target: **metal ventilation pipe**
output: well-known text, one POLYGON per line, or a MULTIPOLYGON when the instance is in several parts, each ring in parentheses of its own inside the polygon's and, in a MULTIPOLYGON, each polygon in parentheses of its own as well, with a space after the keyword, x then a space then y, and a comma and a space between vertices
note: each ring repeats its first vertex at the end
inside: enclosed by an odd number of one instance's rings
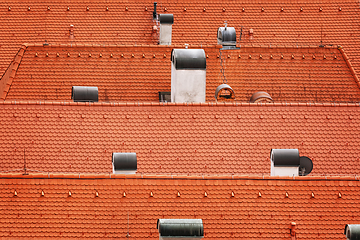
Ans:
POLYGON ((157 11, 156 10, 157 2, 154 2, 154 8, 153 15, 153 19, 156 19, 157 17, 157 11))

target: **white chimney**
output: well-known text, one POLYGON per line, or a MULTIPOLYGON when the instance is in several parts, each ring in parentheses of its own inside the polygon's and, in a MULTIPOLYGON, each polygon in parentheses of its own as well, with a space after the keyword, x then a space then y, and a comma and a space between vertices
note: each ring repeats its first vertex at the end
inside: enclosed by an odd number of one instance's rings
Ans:
POLYGON ((172 27, 174 20, 173 14, 159 14, 160 26, 160 37, 159 44, 162 45, 171 45, 172 27))
POLYGON ((180 102, 184 103, 201 102, 205 102, 206 96, 206 57, 204 49, 173 49, 171 56, 172 63, 171 68, 171 102, 180 102))
POLYGON ((292 177, 295 176, 299 176, 300 157, 298 149, 272 149, 271 152, 270 156, 271 160, 271 176, 288 176, 292 177))

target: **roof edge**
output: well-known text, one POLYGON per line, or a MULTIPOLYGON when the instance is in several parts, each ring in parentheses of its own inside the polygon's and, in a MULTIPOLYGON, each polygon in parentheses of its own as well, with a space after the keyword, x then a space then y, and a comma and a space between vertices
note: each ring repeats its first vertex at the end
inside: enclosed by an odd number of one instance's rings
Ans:
POLYGON ((135 174, 131 175, 106 173, 29 173, 25 175, 22 173, 0 173, 0 179, 92 179, 96 180, 97 179, 160 179, 169 180, 173 179, 196 180, 278 180, 301 181, 324 181, 333 180, 340 181, 338 180, 347 181, 360 181, 360 176, 316 176, 307 176, 287 177, 283 177, 266 175, 202 175, 204 176, 196 175, 151 175, 135 174))
POLYGON ((196 103, 192 103, 154 102, 93 102, 84 102, 62 101, 46 101, 24 100, 3 100, 5 101, 0 101, 0 105, 28 105, 41 105, 45 106, 49 105, 64 106, 83 106, 106 107, 141 107, 164 106, 186 106, 190 107, 194 106, 199 107, 242 107, 247 106, 256 107, 278 107, 282 106, 289 107, 360 107, 360 103, 316 103, 286 102, 260 103, 238 102, 216 102, 196 103))
POLYGON ((15 76, 19 66, 22 60, 22 58, 27 48, 27 44, 23 44, 17 53, 7 69, 0 80, 0 100, 5 100, 7 95, 9 91, 13 80, 15 76))

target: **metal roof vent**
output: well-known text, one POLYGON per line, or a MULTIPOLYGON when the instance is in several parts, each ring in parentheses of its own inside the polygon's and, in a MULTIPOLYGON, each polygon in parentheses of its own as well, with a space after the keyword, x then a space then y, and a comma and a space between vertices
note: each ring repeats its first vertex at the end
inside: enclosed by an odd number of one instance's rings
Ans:
POLYGON ((154 2, 154 8, 153 15, 153 19, 156 19, 157 17, 157 13, 156 9, 157 5, 157 2, 154 2))
POLYGON ((162 45, 171 45, 172 27, 174 20, 173 14, 159 14, 160 28, 160 37, 159 44, 162 45))
POLYGON ((250 103, 258 103, 273 102, 273 100, 270 95, 266 92, 257 92, 253 94, 250 99, 250 103))
POLYGON ((299 153, 298 149, 272 149, 270 154, 271 164, 271 176, 298 176, 299 174, 299 170, 300 160, 299 153))
POLYGON ((183 239, 196 240, 202 239, 204 236, 203 224, 202 219, 158 219, 157 224, 157 228, 159 231, 159 240, 175 240, 181 238, 183 239))
POLYGON ((171 92, 159 92, 159 102, 171 102, 171 92))
POLYGON ((113 153, 112 155, 113 173, 116 174, 135 174, 137 169, 137 160, 136 153, 113 153))
POLYGON ((220 101, 221 100, 225 101, 234 100, 235 98, 235 94, 232 88, 227 84, 220 84, 216 89, 215 93, 215 97, 216 101, 220 101))
POLYGON ((77 86, 73 86, 72 89, 72 95, 71 100, 72 98, 74 102, 98 102, 98 88, 96 87, 77 86))
POLYGON ((206 92, 206 55, 204 49, 173 49, 171 55, 171 59, 172 63, 171 68, 171 102, 205 102, 206 92))
POLYGON ((227 22, 225 22, 225 27, 219 27, 217 32, 217 36, 218 44, 222 45, 225 49, 226 46, 228 49, 235 48, 236 46, 236 32, 234 27, 227 27, 227 22))
POLYGON ((360 240, 360 224, 347 224, 345 227, 344 233, 346 236, 347 240, 360 240))

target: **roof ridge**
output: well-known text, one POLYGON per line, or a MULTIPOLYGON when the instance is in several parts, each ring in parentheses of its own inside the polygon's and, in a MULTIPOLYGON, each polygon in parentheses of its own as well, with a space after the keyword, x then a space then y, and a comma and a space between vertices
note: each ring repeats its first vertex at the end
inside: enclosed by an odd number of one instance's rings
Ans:
POLYGON ((16 72, 22 60, 22 58, 27 48, 27 44, 23 44, 20 48, 18 52, 15 56, 14 58, 0 80, 0 98, 1 100, 5 100, 6 97, 11 85, 14 78, 15 78, 16 72))
POLYGON ((344 59, 353 76, 354 77, 356 82, 360 89, 360 80, 356 73, 356 72, 354 68, 351 63, 349 58, 342 47, 340 45, 338 48, 344 59))

